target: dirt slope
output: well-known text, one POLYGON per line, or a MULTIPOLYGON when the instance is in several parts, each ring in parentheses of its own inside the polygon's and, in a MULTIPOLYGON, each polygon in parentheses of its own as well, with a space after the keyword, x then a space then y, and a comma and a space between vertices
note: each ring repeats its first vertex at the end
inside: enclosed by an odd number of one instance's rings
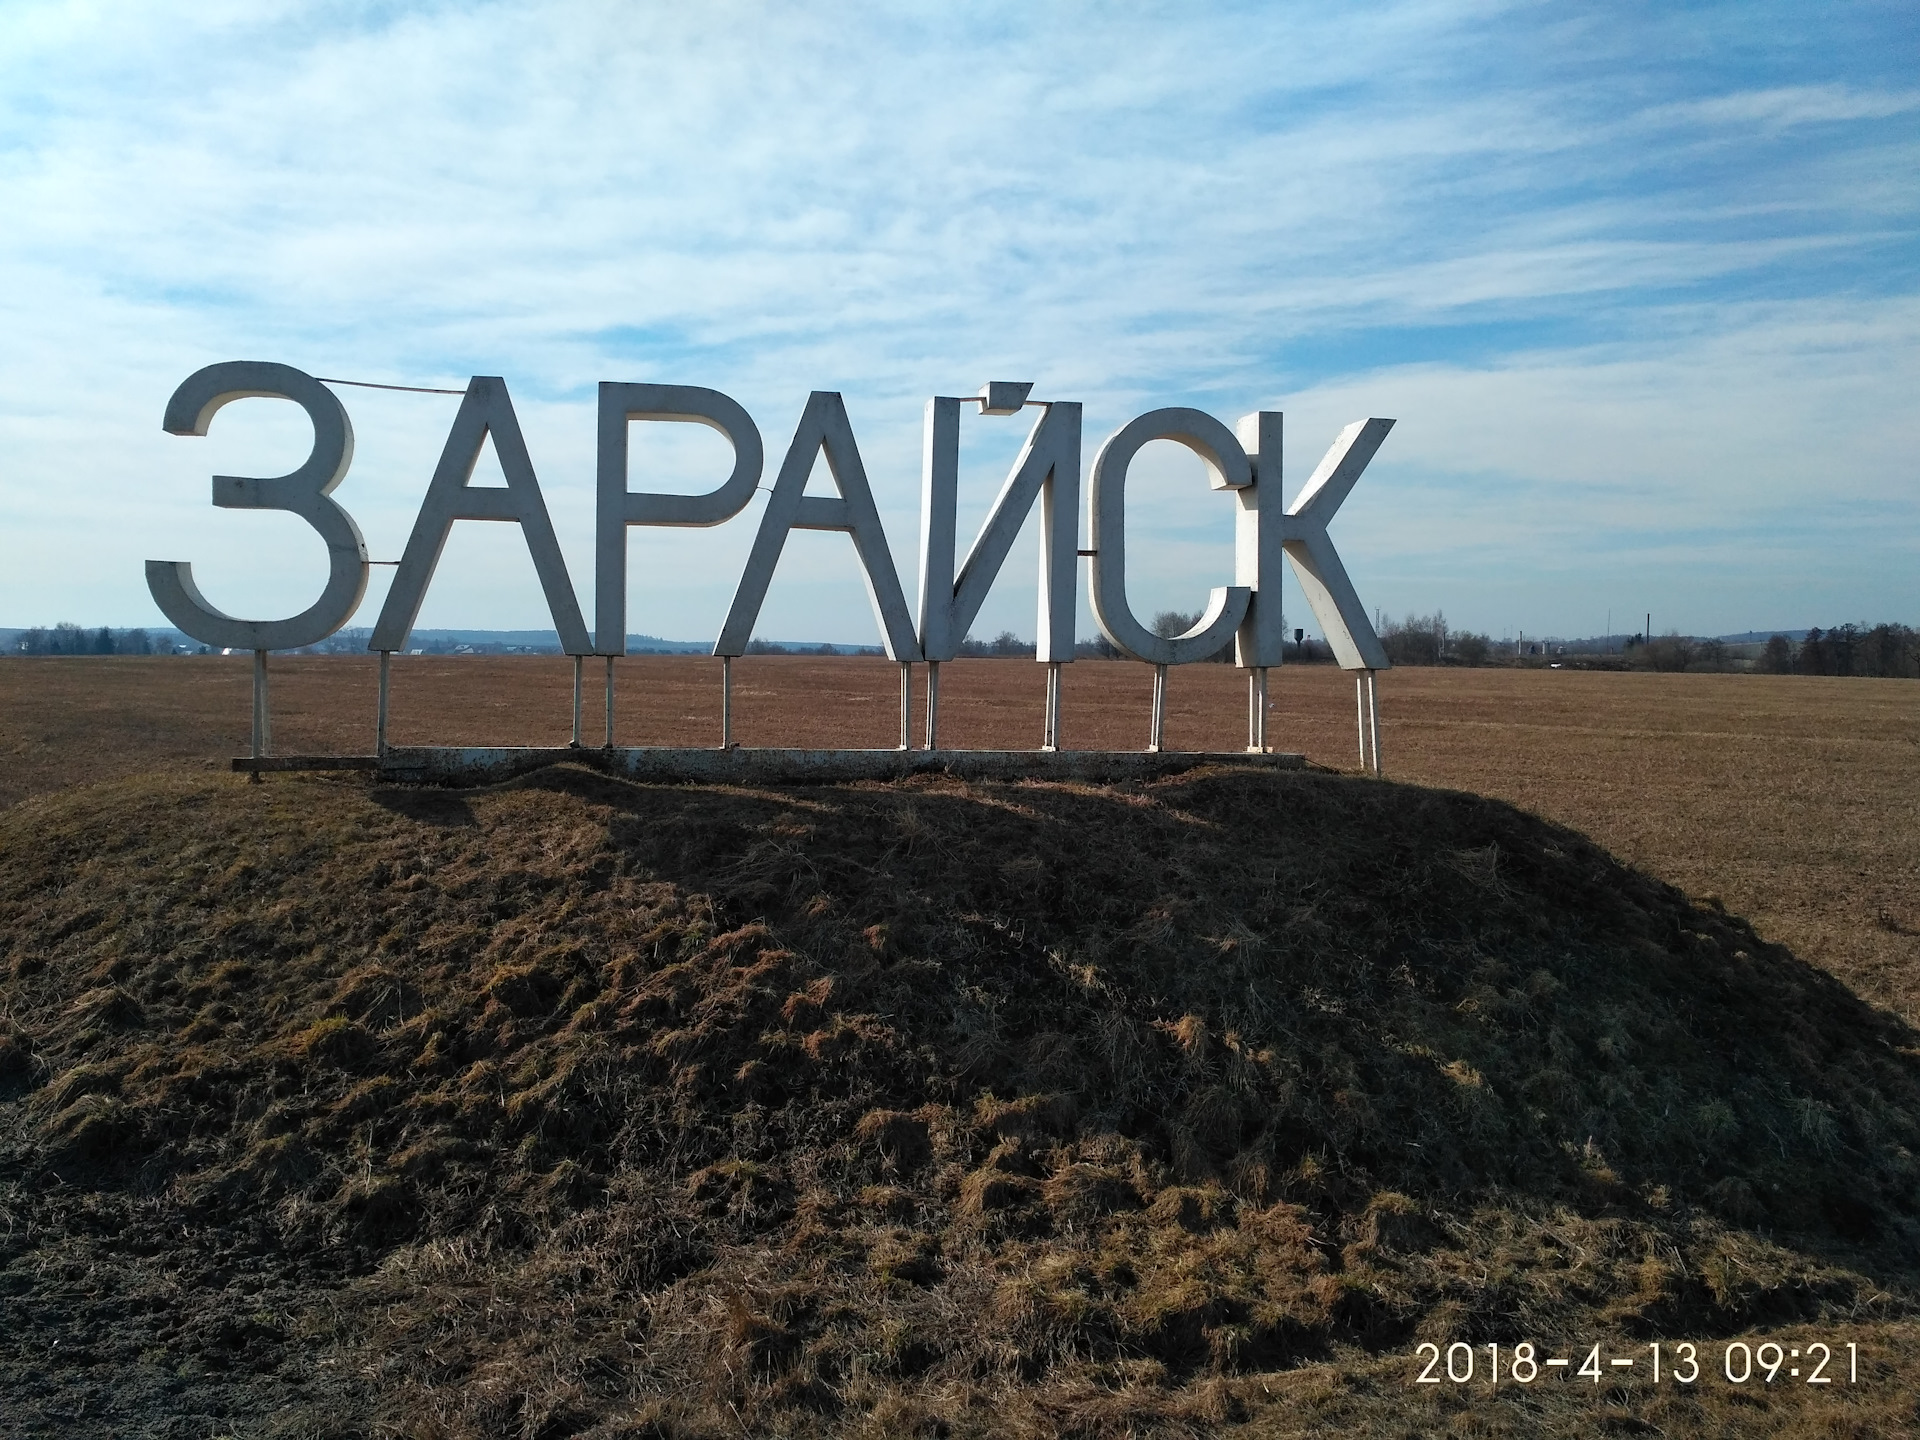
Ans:
POLYGON ((1671 1433, 1894 1433, 1915 1414, 1913 1297, 1920 1245, 1920 1050, 1914 1033, 1726 915, 1622 867, 1581 837, 1478 798, 1321 775, 1203 774, 1133 790, 923 783, 763 792, 631 786, 561 769, 489 791, 414 791, 323 780, 138 779, 26 802, 0 815, 0 1387, 10 1434, 350 1435, 1107 1434, 1206 1430, 1590 1433, 1597 1412, 1671 1433), (1865 1344, 1868 1383, 1844 1393, 1538 1389, 1466 1401, 1408 1385, 1417 1340, 1560 1343, 1713 1337, 1783 1326, 1865 1344))

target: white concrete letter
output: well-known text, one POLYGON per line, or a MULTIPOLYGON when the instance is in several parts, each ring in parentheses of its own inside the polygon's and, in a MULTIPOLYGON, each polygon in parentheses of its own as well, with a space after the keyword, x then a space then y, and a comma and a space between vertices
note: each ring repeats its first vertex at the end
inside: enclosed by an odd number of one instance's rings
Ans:
POLYGON ((308 521, 327 543, 330 575, 319 599, 301 614, 279 621, 246 620, 224 614, 208 603, 193 581, 190 561, 146 561, 145 569, 150 591, 163 614, 184 633, 210 646, 265 650, 298 648, 318 642, 348 622, 363 596, 368 582, 368 561, 363 539, 352 517, 330 497, 352 463, 353 439, 350 422, 337 397, 311 376, 292 367, 272 362, 227 362, 202 368, 180 385, 166 407, 162 429, 176 435, 206 435, 214 415, 229 402, 248 397, 288 398, 303 407, 314 427, 314 443, 306 461, 291 473, 273 478, 214 476, 211 497, 215 507, 287 510, 308 521))
POLYGON ((703 387, 602 382, 599 388, 597 491, 596 649, 608 656, 626 654, 627 545, 626 528, 631 525, 711 526, 723 523, 745 508, 759 482, 764 463, 762 439, 748 412, 728 396, 703 387), (717 490, 697 495, 632 492, 627 490, 629 423, 634 420, 694 422, 710 426, 728 439, 736 454, 732 473, 717 490))
POLYGON ((1284 525, 1281 454, 1283 415, 1278 412, 1261 412, 1241 418, 1236 434, 1250 458, 1254 482, 1236 491, 1236 581, 1253 589, 1248 613, 1235 637, 1235 664, 1246 669, 1269 668, 1281 665, 1285 635, 1282 593, 1284 525), (1263 512, 1263 497, 1270 508, 1263 512))
POLYGON ((471 377, 368 647, 373 651, 403 650, 454 522, 463 519, 519 523, 541 583, 564 653, 575 655, 594 653, 504 380, 498 377, 471 377), (469 484, 484 442, 491 433, 506 487, 474 487, 469 484))
MULTIPOLYGON (((1341 432, 1290 508, 1278 516, 1281 542, 1323 634, 1342 669, 1371 671, 1390 668, 1390 663, 1327 532, 1327 526, 1394 425, 1391 419, 1372 418, 1352 423, 1341 432)), ((1264 480, 1270 463, 1277 509, 1279 466, 1279 416, 1273 415, 1270 450, 1266 425, 1260 424, 1261 450, 1258 470, 1264 480)), ((1263 532, 1257 543, 1262 555, 1260 579, 1266 580, 1269 539, 1263 532)))
POLYGON ((919 646, 840 393, 812 392, 774 484, 751 551, 713 653, 722 656, 743 655, 788 534, 794 528, 842 531, 851 535, 861 563, 871 603, 890 659, 902 663, 920 660, 919 646), (814 497, 804 493, 814 461, 823 449, 840 498, 814 497))
MULTIPOLYGON (((928 402, 924 430, 919 631, 923 658, 936 662, 954 658, 1037 497, 1042 505, 1036 659, 1042 662, 1072 661, 1074 644, 1081 405, 1064 401, 1047 405, 1032 430, 955 579, 954 568, 960 398, 938 396, 928 402)), ((1002 384, 982 390, 985 414, 1017 413, 1028 387, 1002 384)))
POLYGON ((1135 659, 1158 665, 1184 664, 1206 659, 1224 647, 1246 617, 1252 591, 1241 585, 1214 588, 1199 624, 1179 637, 1165 638, 1153 634, 1134 617, 1127 602, 1125 576, 1125 484, 1128 468, 1138 451, 1154 439, 1169 439, 1192 449, 1206 463, 1211 489, 1243 490, 1254 482, 1248 456, 1231 431, 1212 417, 1191 408, 1167 408, 1149 412, 1128 423, 1105 442, 1095 460, 1089 487, 1090 534, 1095 551, 1090 568, 1090 596, 1096 622, 1110 643, 1135 659))

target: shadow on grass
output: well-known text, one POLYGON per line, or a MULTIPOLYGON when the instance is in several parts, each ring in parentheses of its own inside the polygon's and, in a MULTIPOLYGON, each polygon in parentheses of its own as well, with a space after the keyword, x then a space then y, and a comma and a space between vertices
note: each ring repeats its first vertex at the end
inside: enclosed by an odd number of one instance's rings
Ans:
POLYGON ((472 826, 478 822, 465 795, 457 791, 435 787, 411 787, 373 786, 367 790, 372 802, 398 816, 433 826, 472 826))
MULTIPOLYGON (((1705 1338, 1771 1324, 1893 1321, 1911 1311, 1919 1213, 1920 1049, 1913 1031, 1727 915, 1631 870, 1579 835, 1477 797, 1316 774, 1205 772, 1134 788, 917 781, 783 790, 643 786, 564 766, 462 793, 317 780, 195 790, 131 785, 0 818, 0 1080, 0 1204, 31 1218, 11 1252, 29 1305, 79 1329, 84 1310, 47 1287, 81 1259, 124 1289, 243 1263, 292 1295, 305 1343, 337 1357, 390 1428, 451 1434, 568 1433, 625 1414, 645 1433, 842 1433, 883 1414, 893 1430, 1098 1434, 1217 1426, 1259 1399, 1230 1380, 1429 1339, 1503 1344, 1556 1337, 1705 1338)), ((218 1326, 156 1339, 265 1386, 295 1341, 208 1278, 189 1285, 218 1326)), ((48 1375, 43 1350, 19 1350, 0 1370, 29 1389, 48 1375)))
POLYGON ((771 794, 635 786, 589 772, 555 768, 516 784, 607 809, 609 838, 635 867, 712 898, 723 926, 761 921, 813 951, 879 929, 879 956, 910 958, 916 974, 891 1012, 937 1029, 973 1003, 991 1034, 991 1062, 971 1061, 975 1084, 1000 1091, 1072 1089, 1082 1110, 1141 1140, 1188 1179, 1228 1180, 1350 1209, 1381 1188, 1448 1205, 1491 1194, 1594 1214, 1704 1217, 1904 1276, 1919 1255, 1912 1151, 1920 1148, 1920 1035, 1740 921, 1619 863, 1581 835, 1480 797, 1326 776, 1210 773, 1122 792, 1059 786, 967 786, 944 782, 771 794), (1073 1063, 1038 1064, 1052 1037, 1066 1037, 1073 1063), (1317 1158, 1320 1179, 1301 1181, 1302 1162, 1317 1158), (995 1004, 964 999, 988 986, 995 1004))

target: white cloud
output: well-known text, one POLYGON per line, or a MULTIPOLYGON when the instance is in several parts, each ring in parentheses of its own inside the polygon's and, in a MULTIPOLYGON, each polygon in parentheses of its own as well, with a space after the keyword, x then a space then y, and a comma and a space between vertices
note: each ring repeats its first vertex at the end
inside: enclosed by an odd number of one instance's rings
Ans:
POLYGON ((1333 420, 1385 402, 1401 422, 1342 517, 1357 579, 1391 611, 1445 606, 1461 622, 1491 627, 1510 605, 1499 577, 1525 577, 1539 584, 1520 619, 1536 629, 1586 634, 1581 613, 1612 586, 1623 611, 1650 586, 1658 588, 1664 612, 1701 633, 1789 623, 1793 605, 1828 606, 1825 619, 1912 614, 1920 532, 1912 523, 1920 471, 1910 393, 1920 366, 1920 299, 1824 302, 1717 310, 1705 332, 1699 314, 1677 313, 1655 341, 1513 357, 1486 369, 1436 365, 1384 370, 1288 398, 1290 434, 1306 429, 1308 442, 1288 456, 1297 476, 1333 420))
MULTIPOLYGON (((589 593, 593 382, 656 377, 721 386, 750 406, 776 459, 809 387, 845 389, 904 574, 911 570, 921 398, 1009 375, 1088 403, 1088 443, 1150 403, 1250 409, 1290 376, 1303 445, 1369 409, 1403 418, 1347 521, 1386 596, 1429 536, 1457 536, 1483 570, 1501 555, 1654 554, 1656 541, 1622 505, 1656 505, 1696 533, 1808 533, 1786 496, 1818 456, 1828 494, 1911 521, 1913 330, 1913 94, 1871 78, 1786 85, 1717 71, 1688 83, 1611 35, 1607 75, 1566 72, 1582 52, 1551 7, 1398 5, 1317 14, 1252 6, 834 11, 740 4, 676 11, 607 4, 389 7, 14 5, 0 59, 0 521, 9 537, 0 623, 150 618, 138 562, 147 555, 196 555, 236 608, 298 607, 316 569, 293 521, 210 511, 205 474, 273 464, 269 421, 185 443, 157 431, 165 394, 199 364, 250 355, 350 378, 459 385, 471 371, 508 375, 583 594, 589 593), (1394 475, 1414 476, 1446 504, 1367 518, 1394 475), (1419 342, 1429 360, 1393 365, 1395 347, 1419 342)), ((453 402, 352 392, 360 458, 343 492, 380 555, 397 555, 453 402)), ((636 627, 690 637, 714 630, 751 517, 709 534, 637 538, 636 627)), ((503 536, 458 541, 426 611, 431 620, 538 624, 539 592, 503 536)), ((798 554, 776 590, 795 634, 866 635, 865 605, 829 546, 798 554)), ((1223 546, 1172 540, 1142 550, 1142 610, 1216 584, 1223 546)), ((1170 481, 1140 502, 1141 527, 1181 525, 1207 499, 1170 481)), ((981 628, 1031 626, 1016 559, 981 628)), ((1870 567, 1854 584, 1860 612, 1901 597, 1889 570, 1870 567)))
POLYGON ((1797 125, 1824 124, 1899 116, 1920 109, 1920 92, 1859 91, 1841 84, 1790 86, 1745 91, 1650 107, 1637 118, 1648 127, 1678 125, 1725 126, 1746 130, 1757 125, 1776 131, 1797 125))

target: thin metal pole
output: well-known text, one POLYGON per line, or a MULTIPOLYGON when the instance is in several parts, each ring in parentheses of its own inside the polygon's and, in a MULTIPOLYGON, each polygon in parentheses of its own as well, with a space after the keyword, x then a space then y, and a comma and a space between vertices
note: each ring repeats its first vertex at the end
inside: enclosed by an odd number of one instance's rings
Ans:
POLYGON ((910 662, 901 662, 900 667, 901 688, 900 693, 901 712, 900 719, 900 748, 903 752, 911 749, 912 666, 910 662))
POLYGON ((1149 742, 1147 748, 1148 752, 1160 752, 1163 747, 1166 687, 1168 666, 1162 664, 1154 666, 1154 672, 1149 742))
MULTIPOLYGON (((254 652, 252 732, 251 739, 252 756, 257 759, 267 756, 271 749, 271 736, 267 650, 257 648, 254 652)), ((254 779, 258 779, 258 772, 254 772, 254 779)))
POLYGON ((614 744, 615 708, 614 658, 609 654, 606 658, 605 695, 605 748, 612 749, 614 744))
POLYGON ((731 723, 731 656, 722 656, 722 749, 731 749, 733 745, 731 723))
POLYGON ((1369 732, 1372 748, 1372 768, 1376 777, 1382 774, 1379 725, 1379 714, 1377 692, 1377 673, 1369 669, 1366 678, 1369 714, 1369 732))
POLYGON ((937 731, 939 696, 939 674, 940 662, 930 660, 927 665, 927 701, 925 735, 925 748, 930 751, 938 749, 937 731))
POLYGON ((387 753, 390 704, 390 668, 391 652, 382 650, 379 654, 379 671, 376 738, 376 754, 382 756, 387 753))
POLYGON ((1047 664, 1045 725, 1042 749, 1046 751, 1058 751, 1060 747, 1060 708, 1062 673, 1061 662, 1054 661, 1047 664))
POLYGON ((571 748, 581 748, 582 714, 583 657, 576 654, 573 658, 572 727, 571 748))
POLYGON ((1366 728, 1367 716, 1364 674, 1356 674, 1356 692, 1358 743, 1361 767, 1365 772, 1368 762, 1368 754, 1366 728))

